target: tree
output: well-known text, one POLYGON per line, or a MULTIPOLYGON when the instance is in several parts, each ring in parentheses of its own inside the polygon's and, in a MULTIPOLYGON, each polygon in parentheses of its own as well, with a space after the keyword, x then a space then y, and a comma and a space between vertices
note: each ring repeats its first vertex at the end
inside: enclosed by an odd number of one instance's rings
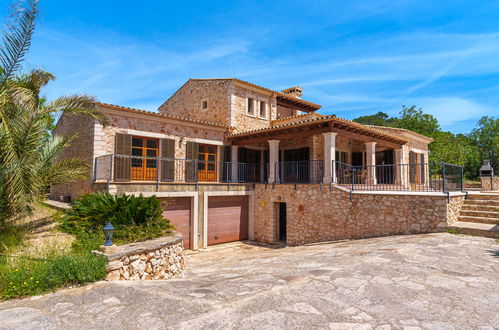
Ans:
POLYGON ((472 145, 475 146, 478 152, 478 158, 469 164, 476 176, 478 176, 480 167, 484 159, 488 159, 491 160, 492 167, 495 169, 496 173, 499 173, 499 119, 491 117, 485 116, 478 121, 476 126, 468 136, 472 145))
POLYGON ((67 182, 83 178, 88 172, 88 165, 78 158, 67 158, 57 162, 57 157, 70 143, 76 136, 47 138, 46 133, 52 123, 50 119, 57 113, 68 112, 80 115, 88 115, 104 123, 106 118, 95 109, 95 98, 84 95, 63 96, 48 104, 40 98, 40 90, 55 78, 49 73, 42 70, 34 70, 25 74, 20 74, 21 64, 29 48, 38 12, 38 0, 17 1, 13 7, 12 21, 4 33, 3 42, 0 49, 0 224, 32 212, 49 185, 67 182))
POLYGON ((374 115, 362 116, 355 119, 353 121, 363 124, 367 125, 386 126, 391 126, 392 122, 393 122, 394 118, 390 118, 389 115, 383 112, 379 112, 375 114, 374 115))
POLYGON ((399 118, 394 118, 391 124, 392 127, 402 128, 410 130, 421 134, 430 137, 434 138, 439 131, 440 133, 440 127, 437 119, 432 115, 423 113, 422 108, 416 109, 416 105, 409 107, 403 106, 399 118))

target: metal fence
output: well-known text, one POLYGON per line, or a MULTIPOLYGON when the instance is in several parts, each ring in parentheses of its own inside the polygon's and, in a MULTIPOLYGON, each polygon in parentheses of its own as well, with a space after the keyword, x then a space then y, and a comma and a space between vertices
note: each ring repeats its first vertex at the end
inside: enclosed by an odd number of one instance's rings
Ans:
POLYGON ((234 183, 257 182, 266 182, 268 175, 268 164, 258 164, 234 162, 225 162, 201 160, 154 157, 135 156, 111 154, 103 156, 96 157, 94 164, 94 181, 118 182, 141 181, 168 182, 213 182, 234 183))
POLYGON ((322 182, 324 175, 324 164, 323 160, 307 160, 305 161, 277 162, 275 166, 276 183, 318 183, 322 182))
POLYGON ((397 164, 354 166, 337 161, 335 161, 333 167, 335 175, 335 183, 346 187, 352 190, 404 191, 418 191, 439 192, 460 191, 464 190, 463 169, 461 166, 437 162, 409 164, 397 164))

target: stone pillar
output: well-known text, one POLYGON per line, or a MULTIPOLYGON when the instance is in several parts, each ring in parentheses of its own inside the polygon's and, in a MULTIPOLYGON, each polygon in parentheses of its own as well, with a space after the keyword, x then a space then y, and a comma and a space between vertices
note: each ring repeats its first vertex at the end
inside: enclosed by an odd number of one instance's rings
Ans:
POLYGON ((324 139, 324 172, 323 183, 327 184, 336 182, 335 157, 335 142, 337 133, 333 132, 327 132, 323 133, 324 139))
POLYGON ((367 142, 365 143, 366 147, 366 158, 368 167, 367 170, 368 184, 374 185, 377 184, 376 173, 376 169, 374 165, 376 165, 376 159, 375 154, 376 142, 367 142))
POLYGON ((269 145, 269 172, 268 183, 272 183, 279 180, 278 175, 278 173, 276 173, 276 163, 278 162, 279 158, 279 140, 270 140, 268 141, 269 145))
POLYGON ((409 171, 409 169, 407 165, 403 165, 404 163, 403 150, 402 148, 398 149, 395 149, 394 152, 394 184, 400 186, 406 186, 406 183, 405 172, 409 171))
POLYGON ((423 151, 423 162, 424 164, 422 165, 424 169, 424 181, 426 185, 429 185, 430 183, 430 176, 429 155, 429 151, 425 151, 424 153, 423 151))
POLYGON ((238 166, 239 168, 238 159, 238 152, 239 146, 236 146, 232 145, 231 148, 231 169, 229 170, 231 174, 231 182, 238 182, 238 166))

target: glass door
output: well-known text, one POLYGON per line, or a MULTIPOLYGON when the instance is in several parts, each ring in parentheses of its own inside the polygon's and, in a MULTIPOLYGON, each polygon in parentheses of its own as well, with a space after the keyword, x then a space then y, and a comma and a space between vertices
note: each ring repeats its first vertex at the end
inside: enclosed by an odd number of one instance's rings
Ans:
POLYGON ((131 180, 145 180, 149 181, 156 180, 157 172, 157 168, 158 146, 159 144, 158 139, 138 137, 134 136, 132 139, 132 149, 131 172, 131 180))
POLYGON ((205 181, 212 182, 217 181, 217 147, 213 145, 206 145, 200 144, 198 151, 198 181, 205 181))

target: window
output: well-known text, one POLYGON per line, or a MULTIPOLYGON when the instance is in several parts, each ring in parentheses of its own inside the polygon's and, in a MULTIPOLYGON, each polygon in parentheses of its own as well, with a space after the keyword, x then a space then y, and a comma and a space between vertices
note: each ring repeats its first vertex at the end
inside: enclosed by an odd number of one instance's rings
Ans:
POLYGON ((159 149, 158 147, 159 143, 158 139, 132 136, 131 163, 131 180, 154 180, 156 177, 156 170, 157 160, 155 159, 159 154, 159 149))
POLYGON ((267 106, 266 102, 262 101, 260 101, 259 104, 259 117, 262 118, 266 118, 267 116, 267 106))
POLYGON ((204 100, 202 100, 201 105, 201 110, 207 110, 208 108, 208 100, 206 99, 204 100))
POLYGON ((255 107, 254 103, 255 103, 253 98, 249 98, 248 96, 247 101, 247 115, 255 116, 255 111, 254 107, 255 107))

